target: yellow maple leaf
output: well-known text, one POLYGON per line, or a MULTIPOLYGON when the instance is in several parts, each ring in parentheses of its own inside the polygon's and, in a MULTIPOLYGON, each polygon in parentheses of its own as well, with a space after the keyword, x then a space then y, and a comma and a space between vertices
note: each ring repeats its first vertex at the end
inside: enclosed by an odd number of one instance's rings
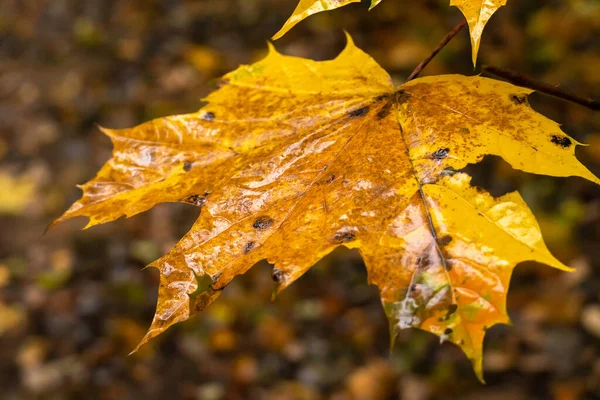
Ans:
POLYGON ((511 272, 517 263, 531 259, 565 271, 569 269, 548 252, 533 214, 516 192, 496 199, 471 187, 468 175, 454 172, 491 154, 501 156, 516 169, 555 176, 579 176, 599 182, 574 156, 575 141, 561 131, 558 124, 533 111, 526 102, 530 90, 487 78, 450 75, 420 78, 395 88, 388 74, 348 38, 348 45, 335 60, 321 62, 281 55, 272 46, 266 59, 226 74, 221 87, 206 98, 207 105, 196 113, 157 119, 128 130, 103 130, 114 141, 113 155, 94 179, 82 186, 84 196, 55 222, 76 216, 89 216, 89 226, 142 212, 159 203, 180 201, 201 207, 201 214, 191 229, 171 251, 151 265, 161 270, 156 316, 140 345, 210 304, 236 275, 242 274, 263 258, 274 264, 273 277, 279 292, 339 245, 358 249, 366 264, 370 283, 378 286, 387 315, 395 328, 418 327, 459 345, 472 361, 478 377, 482 376, 482 344, 485 330, 494 324, 508 322, 505 306, 511 272))
MULTIPOLYGON (((506 0, 451 0, 449 5, 458 7, 465 17, 469 25, 472 47, 472 57, 473 65, 475 65, 483 30, 486 24, 496 10, 506 4, 506 0)), ((300 0, 298 5, 284 25, 273 37, 274 40, 279 39, 293 27, 298 23, 309 16, 324 11, 331 10, 362 0, 300 0)), ((371 0, 370 10, 383 0, 371 0)))

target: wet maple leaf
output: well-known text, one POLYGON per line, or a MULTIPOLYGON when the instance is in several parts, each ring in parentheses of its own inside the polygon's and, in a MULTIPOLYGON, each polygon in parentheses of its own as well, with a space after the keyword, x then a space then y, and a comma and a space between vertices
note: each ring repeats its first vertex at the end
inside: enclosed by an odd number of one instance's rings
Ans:
POLYGON ((388 74, 349 39, 345 49, 335 60, 320 62, 278 54, 271 46, 268 57, 252 65, 243 66, 225 76, 222 87, 205 98, 208 104, 197 113, 161 118, 127 130, 104 130, 114 143, 113 154, 94 179, 82 186, 83 196, 56 222, 76 216, 89 216, 89 226, 135 215, 163 202, 185 202, 202 208, 193 227, 170 252, 152 264, 161 271, 156 315, 142 344, 176 323, 187 319, 215 300, 230 281, 264 258, 274 265, 273 276, 278 292, 292 283, 320 259, 339 246, 358 249, 365 262, 370 282, 378 286, 387 315, 395 329, 413 327, 424 329, 460 346, 472 361, 477 375, 481 377, 483 335, 491 325, 508 322, 505 305, 511 272, 517 263, 531 259, 565 271, 569 269, 548 252, 534 217, 517 192, 496 199, 470 186, 468 174, 454 172, 491 154, 501 156, 514 167, 529 172, 558 176, 579 176, 599 182, 574 156, 575 141, 561 131, 559 125, 532 110, 526 101, 530 90, 486 78, 448 75, 415 79, 395 89, 388 74))
MULTIPOLYGON (((486 24, 497 9, 506 4, 506 0, 450 0, 450 5, 458 7, 465 17, 469 25, 472 47, 472 61, 475 66, 483 30, 486 24)), ((332 10, 362 0, 300 0, 298 5, 284 25, 273 37, 275 40, 280 38, 299 22, 311 15, 324 11, 332 10)), ((383 0, 371 0, 370 10, 383 0)))

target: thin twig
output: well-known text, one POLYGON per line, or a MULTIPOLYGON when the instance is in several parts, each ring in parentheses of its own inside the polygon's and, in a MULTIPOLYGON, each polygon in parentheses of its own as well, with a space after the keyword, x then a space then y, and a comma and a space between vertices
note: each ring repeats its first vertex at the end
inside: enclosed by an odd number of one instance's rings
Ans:
POLYGON ((466 20, 463 20, 451 31, 448 34, 438 45, 427 58, 422 61, 414 70, 407 79, 407 81, 414 80, 437 54, 441 49, 445 47, 450 40, 463 29, 467 22, 466 20))
POLYGON ((572 93, 564 89, 541 82, 532 80, 532 79, 521 74, 506 70, 501 68, 490 66, 482 66, 482 71, 494 76, 504 79, 515 85, 525 87, 563 100, 572 102, 583 106, 595 111, 600 111, 600 102, 591 98, 585 98, 572 93))

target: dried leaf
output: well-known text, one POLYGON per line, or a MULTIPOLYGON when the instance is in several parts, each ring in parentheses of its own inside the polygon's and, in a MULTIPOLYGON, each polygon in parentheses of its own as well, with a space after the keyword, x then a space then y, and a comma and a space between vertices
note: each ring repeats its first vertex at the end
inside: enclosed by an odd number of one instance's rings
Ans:
MULTIPOLYGON (((486 24, 496 10, 506 4, 506 0, 451 0, 449 5, 458 7, 464 15, 468 23, 470 31, 472 47, 472 55, 473 65, 475 65, 480 44, 482 32, 486 24)), ((300 0, 297 7, 281 29, 272 37, 275 40, 280 38, 299 22, 311 15, 324 11, 332 10, 362 0, 300 0)), ((371 0, 370 10, 383 0, 371 0)))
POLYGON ((169 253, 152 264, 160 270, 159 300, 153 324, 141 344, 211 304, 230 281, 264 258, 274 265, 273 276, 279 292, 339 245, 358 249, 366 264, 370 282, 378 286, 387 315, 395 328, 419 327, 461 346, 481 379, 482 342, 485 330, 496 323, 508 323, 505 306, 511 271, 521 261, 534 260, 565 271, 569 269, 548 252, 534 217, 517 192, 496 199, 470 186, 468 175, 453 172, 482 159, 487 153, 501 156, 518 170, 555 176, 579 176, 599 182, 573 155, 577 142, 563 133, 557 124, 532 110, 526 101, 530 90, 486 78, 451 75, 422 78, 394 88, 388 73, 349 40, 345 49, 335 60, 320 62, 278 54, 272 47, 266 59, 226 74, 221 88, 207 97, 207 106, 193 114, 161 118, 128 130, 103 130, 114 141, 113 155, 94 179, 82 186, 83 196, 56 222, 76 216, 89 216, 89 226, 140 213, 159 203, 181 201, 203 208, 193 227, 169 253))

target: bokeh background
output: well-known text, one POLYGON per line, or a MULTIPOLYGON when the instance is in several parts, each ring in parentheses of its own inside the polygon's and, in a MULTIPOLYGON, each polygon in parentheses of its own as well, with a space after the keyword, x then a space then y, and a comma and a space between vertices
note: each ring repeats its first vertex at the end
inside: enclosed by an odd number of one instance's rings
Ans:
MULTIPOLYGON (((139 216, 80 232, 85 220, 69 221, 44 234, 45 227, 81 195, 75 184, 86 182, 111 155, 110 141, 99 132, 96 124, 113 128, 130 127, 155 117, 196 111, 221 74, 265 56, 266 40, 281 27, 298 0, 0 0, 0 399, 231 399, 314 400, 541 399, 600 399, 600 187, 578 178, 549 178, 517 172, 495 156, 469 169, 477 183, 497 195, 519 189, 537 216, 550 249, 559 259, 578 269, 569 275, 532 263, 516 269, 508 302, 514 325, 492 327, 485 342, 485 386, 477 381, 466 358, 456 347, 418 330, 403 331, 390 354, 388 326, 374 287, 367 286, 364 265, 355 252, 339 250, 322 261, 272 303, 270 267, 262 263, 229 285, 218 301, 197 317, 175 327, 136 354, 128 356, 150 324, 156 299, 157 272, 141 268, 170 249, 195 220, 196 208, 178 204, 163 204, 139 216)), ((488 23, 481 48, 480 63, 508 68, 587 96, 600 97, 600 3, 596 0, 511 0, 488 23)), ((400 83, 462 17, 458 10, 447 6, 447 0, 387 0, 368 13, 367 1, 307 19, 275 44, 282 53, 318 59, 333 58, 344 46, 343 28, 400 83)), ((533 107, 562 124, 566 132, 591 146, 578 148, 577 156, 599 176, 600 172, 600 113, 537 94, 530 97, 533 107)), ((467 31, 462 31, 425 70, 424 75, 447 73, 474 74, 467 31)))

